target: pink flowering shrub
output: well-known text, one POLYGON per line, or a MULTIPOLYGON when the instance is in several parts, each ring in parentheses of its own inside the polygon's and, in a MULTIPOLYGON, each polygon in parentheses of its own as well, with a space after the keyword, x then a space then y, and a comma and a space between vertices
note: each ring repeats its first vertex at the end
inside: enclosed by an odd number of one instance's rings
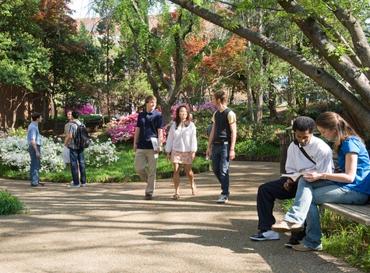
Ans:
POLYGON ((126 142, 133 139, 137 122, 138 117, 138 113, 133 113, 133 114, 126 116, 122 116, 119 120, 115 121, 111 121, 108 125, 108 127, 107 134, 111 137, 112 143, 122 142, 122 141, 126 142))
POLYGON ((211 102, 205 102, 205 103, 197 105, 195 108, 196 108, 196 111, 208 110, 212 112, 216 111, 217 109, 217 107, 211 102))
MULTIPOLYGON (((126 116, 122 116, 119 120, 108 123, 108 127, 107 134, 110 136, 112 143, 125 142, 127 142, 133 140, 137 123, 138 115, 138 113, 134 113, 126 116)), ((166 130, 163 130, 163 141, 165 141, 166 137, 166 130)))
POLYGON ((95 108, 89 103, 87 103, 87 104, 79 106, 76 110, 77 111, 81 114, 79 115, 85 115, 94 114, 95 112, 95 108))

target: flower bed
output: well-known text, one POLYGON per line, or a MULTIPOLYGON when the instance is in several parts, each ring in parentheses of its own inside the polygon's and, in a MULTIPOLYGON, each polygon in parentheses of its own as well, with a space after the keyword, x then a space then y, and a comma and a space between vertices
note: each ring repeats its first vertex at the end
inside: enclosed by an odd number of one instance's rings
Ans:
MULTIPOLYGON (((12 137, 3 138, 0 144, 0 162, 4 165, 20 171, 28 171, 30 166, 30 157, 28 153, 28 145, 27 141, 24 137, 14 136, 12 137)), ((57 172, 64 169, 64 163, 62 158, 63 144, 62 142, 54 142, 53 138, 43 138, 41 153, 41 171, 46 172, 57 172)), ((98 167, 104 165, 108 165, 118 160, 115 146, 109 141, 102 143, 96 142, 92 142, 89 148, 85 149, 86 165, 98 167)))

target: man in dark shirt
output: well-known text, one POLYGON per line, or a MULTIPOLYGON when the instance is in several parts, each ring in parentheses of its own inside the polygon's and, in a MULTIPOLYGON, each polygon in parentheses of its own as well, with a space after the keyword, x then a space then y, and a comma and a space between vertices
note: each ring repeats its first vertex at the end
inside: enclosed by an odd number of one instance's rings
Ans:
POLYGON ((217 109, 212 118, 213 125, 209 136, 208 147, 206 153, 207 156, 211 156, 213 171, 221 185, 222 192, 217 201, 217 203, 223 204, 228 202, 229 194, 229 162, 235 158, 235 148, 237 127, 236 126, 236 116, 234 112, 227 107, 227 94, 223 91, 219 91, 214 94, 213 101, 217 108, 217 109))
POLYGON ((134 139, 133 147, 135 154, 135 169, 143 181, 147 182, 145 193, 145 200, 151 200, 154 192, 156 176, 156 169, 158 154, 162 145, 163 135, 163 121, 161 113, 155 109, 157 100, 154 96, 151 95, 146 97, 145 102, 146 106, 144 111, 139 113, 134 139))

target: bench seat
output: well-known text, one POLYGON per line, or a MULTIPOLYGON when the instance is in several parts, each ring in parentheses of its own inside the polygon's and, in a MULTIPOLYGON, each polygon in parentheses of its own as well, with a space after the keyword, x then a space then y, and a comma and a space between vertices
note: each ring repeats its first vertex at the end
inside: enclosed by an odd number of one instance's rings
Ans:
POLYGON ((321 204, 322 208, 328 209, 338 214, 354 221, 358 223, 370 226, 370 204, 364 205, 353 205, 341 204, 327 203, 323 203, 325 204, 321 204))

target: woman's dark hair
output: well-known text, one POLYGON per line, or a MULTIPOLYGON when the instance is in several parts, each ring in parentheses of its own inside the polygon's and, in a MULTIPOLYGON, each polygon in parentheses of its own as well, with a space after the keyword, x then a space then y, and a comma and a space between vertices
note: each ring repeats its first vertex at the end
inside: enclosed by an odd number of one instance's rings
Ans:
POLYGON ((295 131, 299 131, 303 132, 308 131, 311 133, 312 133, 315 127, 315 122, 312 118, 305 116, 299 116, 294 120, 292 128, 295 133, 295 131))
POLYGON ((351 127, 349 123, 345 120, 338 114, 334 112, 324 112, 319 115, 316 120, 316 125, 325 129, 333 130, 336 131, 337 138, 334 144, 334 147, 336 151, 338 150, 342 142, 348 137, 353 135, 358 137, 361 139, 354 129, 351 127))
POLYGON ((181 108, 185 108, 187 112, 186 123, 185 121, 185 126, 188 126, 190 122, 190 112, 187 106, 185 105, 180 105, 176 110, 176 114, 175 118, 176 128, 176 130, 181 122, 181 120, 179 114, 179 113, 181 109, 181 108))

